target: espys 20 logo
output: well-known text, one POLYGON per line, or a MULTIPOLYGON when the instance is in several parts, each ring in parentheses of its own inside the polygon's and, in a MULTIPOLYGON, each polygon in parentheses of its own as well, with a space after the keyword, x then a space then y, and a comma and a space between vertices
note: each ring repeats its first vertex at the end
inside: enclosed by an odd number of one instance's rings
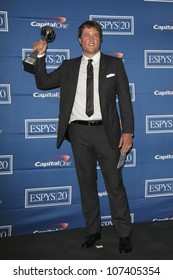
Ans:
POLYGON ((7 225, 5 226, 0 226, 0 238, 2 238, 6 237, 11 236, 12 228, 12 226, 11 225, 7 225))
POLYGON ((97 21, 100 25, 102 29, 103 34, 106 35, 134 35, 134 17, 132 16, 116 16, 98 15, 90 15, 88 19, 97 21))
POLYGON ((145 50, 144 55, 144 60, 145 68, 173 68, 173 50, 145 50))
POLYGON ((26 189, 25 192, 25 208, 39 207, 52 206, 66 205, 71 204, 72 190, 72 186, 62 186, 58 187, 54 187, 40 188, 26 189))
POLYGON ((173 0, 145 0, 143 1, 150 2, 173 2, 173 0))
POLYGON ((37 138, 55 138, 57 135, 57 133, 58 119, 26 119, 25 122, 25 137, 26 139, 37 138))
POLYGON ((3 32, 8 32, 8 15, 6 11, 0 11, 0 31, 3 32))
POLYGON ((173 194, 173 178, 167 178, 165 179, 156 179, 146 180, 145 183, 145 197, 155 197, 172 196, 173 194))
MULTIPOLYGON (((111 216, 107 215, 109 216, 101 216, 101 222, 102 226, 106 226, 104 227, 109 226, 113 225, 111 218, 111 216)), ((131 223, 134 223, 134 213, 130 213, 131 221, 131 223)))
POLYGON ((11 98, 10 85, 8 84, 0 84, 0 104, 11 104, 11 98))
POLYGON ((173 133, 173 115, 152 115, 150 116, 146 116, 146 133, 173 133))
POLYGON ((13 174, 13 155, 0 155, 0 175, 8 175, 13 174))
MULTIPOLYGON (((70 50, 68 49, 48 49, 46 53, 45 62, 46 60, 46 68, 49 69, 55 69, 61 65, 64 60, 70 59, 70 50)), ((22 49, 22 60, 24 60, 24 58, 30 55, 33 50, 31 49, 22 49)))

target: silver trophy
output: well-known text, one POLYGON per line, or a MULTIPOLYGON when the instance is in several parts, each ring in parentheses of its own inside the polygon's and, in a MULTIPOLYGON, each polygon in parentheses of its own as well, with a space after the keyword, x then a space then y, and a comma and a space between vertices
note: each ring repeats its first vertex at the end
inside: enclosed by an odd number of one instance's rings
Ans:
MULTIPOLYGON (((33 52, 27 57, 23 60, 23 66, 25 71, 32 73, 34 73, 35 65, 38 53, 38 51, 36 50, 33 52)), ((41 36, 42 40, 44 40, 48 42, 52 42, 55 38, 56 35, 53 27, 49 26, 45 26, 41 28, 41 36)))

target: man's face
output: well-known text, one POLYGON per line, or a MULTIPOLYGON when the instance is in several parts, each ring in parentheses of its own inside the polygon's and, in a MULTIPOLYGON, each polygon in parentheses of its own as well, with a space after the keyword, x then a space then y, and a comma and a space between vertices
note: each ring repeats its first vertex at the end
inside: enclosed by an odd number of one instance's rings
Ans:
POLYGON ((99 51, 100 47, 100 43, 101 43, 100 39, 100 35, 96 28, 86 28, 88 27, 84 28, 80 38, 79 37, 79 42, 81 45, 83 52, 83 54, 90 58, 94 56, 99 51))

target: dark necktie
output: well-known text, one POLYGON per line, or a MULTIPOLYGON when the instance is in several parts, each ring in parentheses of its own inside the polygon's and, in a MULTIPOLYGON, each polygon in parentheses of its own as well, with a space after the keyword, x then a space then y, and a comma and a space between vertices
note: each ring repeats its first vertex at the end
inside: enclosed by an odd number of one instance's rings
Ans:
POLYGON ((92 61, 94 60, 90 59, 88 60, 87 71, 87 75, 86 92, 86 115, 90 117, 92 114, 93 116, 94 111, 93 98, 93 68, 92 61))

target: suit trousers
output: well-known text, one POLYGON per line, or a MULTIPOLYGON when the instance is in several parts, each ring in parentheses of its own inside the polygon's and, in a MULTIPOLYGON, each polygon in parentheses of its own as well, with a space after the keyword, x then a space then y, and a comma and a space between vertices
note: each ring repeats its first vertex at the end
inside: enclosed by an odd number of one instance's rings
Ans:
POLYGON ((121 169, 117 169, 117 165, 120 155, 120 151, 118 147, 115 150, 111 148, 105 133, 103 125, 95 126, 88 126, 75 123, 70 123, 68 129, 68 134, 72 147, 76 168, 77 175, 80 189, 82 209, 86 224, 86 227, 88 234, 93 234, 101 231, 101 217, 99 200, 97 186, 97 162, 99 163, 103 176, 109 199, 112 222, 119 237, 126 237, 130 236, 131 230, 131 223, 129 207, 126 193, 123 182, 121 169))

